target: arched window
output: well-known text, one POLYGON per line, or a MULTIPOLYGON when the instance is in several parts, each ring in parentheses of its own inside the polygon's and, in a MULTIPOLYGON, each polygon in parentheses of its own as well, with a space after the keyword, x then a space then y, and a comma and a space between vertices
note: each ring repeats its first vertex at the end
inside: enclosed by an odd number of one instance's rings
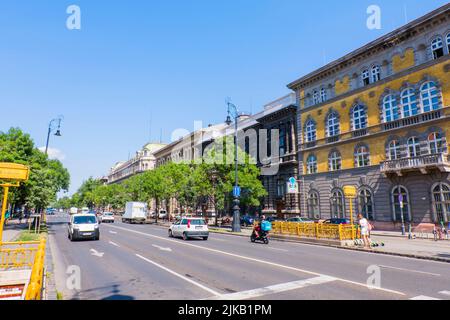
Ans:
POLYGON ((417 101, 417 98, 414 90, 410 88, 403 90, 401 94, 401 99, 402 111, 403 117, 408 117, 413 116, 418 114, 419 112, 417 101))
POLYGON ((389 122, 393 121, 398 120, 400 115, 396 98, 394 95, 387 95, 383 100, 383 108, 384 118, 385 122, 389 122))
POLYGON ((314 90, 313 93, 313 104, 316 105, 314 104, 318 104, 320 103, 320 99, 319 92, 316 90, 314 90))
POLYGON ((317 173, 318 170, 317 165, 317 157, 314 155, 310 155, 307 160, 307 174, 313 174, 317 173))
POLYGON ((370 220, 374 220, 374 205, 373 196, 372 192, 368 189, 364 188, 359 191, 358 199, 359 197, 359 209, 361 214, 366 218, 370 220))
POLYGON ((341 165, 342 161, 341 155, 338 151, 334 151, 330 153, 329 158, 329 171, 336 171, 341 170, 342 164, 341 165))
POLYGON ((436 154, 444 152, 444 150, 445 140, 441 134, 434 132, 436 133, 431 133, 428 137, 429 154, 436 154))
POLYGON ((357 130, 364 129, 367 127, 367 114, 364 106, 360 105, 358 105, 353 108, 352 117, 353 115, 353 130, 357 130))
POLYGON ((409 194, 406 188, 402 186, 395 186, 393 189, 391 194, 393 207, 393 220, 396 222, 401 222, 402 220, 406 222, 411 222, 411 214, 409 194))
POLYGON ((355 156, 355 163, 357 168, 365 167, 370 165, 370 154, 369 149, 365 146, 360 146, 356 149, 355 156))
POLYGON ((327 99, 327 92, 325 88, 322 88, 320 92, 320 96, 321 102, 325 102, 327 99))
POLYGON ((331 194, 330 202, 331 204, 331 217, 334 218, 345 218, 345 202, 343 192, 339 189, 335 189, 331 194))
POLYGON ((317 135, 317 131, 316 124, 314 120, 310 119, 311 120, 308 120, 305 126, 305 139, 307 143, 316 141, 317 135))
POLYGON ((327 137, 331 137, 338 136, 340 133, 340 126, 339 117, 337 113, 336 112, 332 112, 327 116, 326 125, 327 133, 327 137))
POLYGON ((308 196, 308 214, 309 218, 314 219, 320 219, 320 206, 319 193, 316 191, 311 191, 308 196))
POLYGON ((439 223, 443 222, 444 223, 448 223, 450 220, 450 188, 448 184, 440 183, 432 188, 433 199, 432 199, 434 211, 434 222, 439 223))
POLYGON ((362 72, 362 77, 363 85, 366 86, 370 84, 370 74, 368 69, 367 69, 362 72))
POLYGON ((371 72, 372 83, 374 83, 381 80, 381 69, 379 65, 376 65, 372 67, 371 72))
POLYGON ((399 159, 401 155, 400 152, 400 145, 398 141, 394 140, 389 143, 388 152, 388 156, 389 160, 395 160, 399 159))
POLYGON ((433 59, 437 59, 443 56, 444 54, 443 39, 439 36, 432 41, 431 46, 431 50, 433 55, 433 59))
POLYGON ((408 157, 411 158, 417 157, 420 156, 420 143, 418 138, 416 137, 412 137, 410 138, 409 138, 407 143, 408 147, 408 157))
POLYGON ((439 109, 440 108, 439 93, 437 87, 435 83, 431 81, 429 81, 422 85, 420 90, 421 92, 421 101, 423 109, 423 112, 428 112, 439 109))

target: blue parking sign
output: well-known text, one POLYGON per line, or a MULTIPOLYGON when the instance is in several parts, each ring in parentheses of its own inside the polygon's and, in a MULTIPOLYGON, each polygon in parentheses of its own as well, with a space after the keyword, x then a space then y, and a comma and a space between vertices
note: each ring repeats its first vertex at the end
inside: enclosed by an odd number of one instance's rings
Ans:
POLYGON ((235 186, 233 189, 233 196, 236 197, 240 197, 241 193, 241 188, 239 186, 235 186))

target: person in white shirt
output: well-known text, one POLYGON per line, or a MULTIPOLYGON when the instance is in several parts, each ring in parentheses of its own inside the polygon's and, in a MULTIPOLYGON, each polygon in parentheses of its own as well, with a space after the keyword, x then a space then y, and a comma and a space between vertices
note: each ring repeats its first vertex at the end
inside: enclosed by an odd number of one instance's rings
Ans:
POLYGON ((369 236, 370 235, 369 224, 368 220, 365 218, 364 218, 362 214, 358 214, 359 224, 361 228, 361 236, 364 242, 364 247, 370 249, 371 247, 369 236))

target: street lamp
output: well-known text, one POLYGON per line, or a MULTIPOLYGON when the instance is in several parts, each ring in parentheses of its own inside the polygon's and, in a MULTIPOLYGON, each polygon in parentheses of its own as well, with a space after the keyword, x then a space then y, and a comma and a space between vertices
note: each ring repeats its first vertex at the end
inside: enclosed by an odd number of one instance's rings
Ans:
POLYGON ((61 137, 61 123, 63 119, 63 116, 59 116, 59 117, 54 119, 50 121, 48 129, 47 141, 46 142, 45 154, 48 155, 48 151, 50 136, 52 132, 56 131, 54 135, 58 137, 61 137))
POLYGON ((228 115, 226 121, 226 123, 229 127, 232 123, 232 117, 235 121, 235 142, 234 140, 235 146, 235 188, 233 206, 233 217, 232 232, 241 232, 240 217, 240 195, 235 191, 239 189, 238 172, 238 120, 240 116, 238 110, 236 106, 230 102, 227 102, 228 106, 228 115))

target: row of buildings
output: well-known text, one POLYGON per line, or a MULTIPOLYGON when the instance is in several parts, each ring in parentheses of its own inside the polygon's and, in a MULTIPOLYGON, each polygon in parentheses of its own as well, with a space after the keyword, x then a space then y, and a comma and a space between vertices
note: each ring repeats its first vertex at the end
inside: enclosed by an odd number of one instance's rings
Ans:
MULTIPOLYGON (((447 141, 450 135, 450 3, 432 12, 289 84, 290 94, 267 105, 258 114, 241 116, 238 123, 240 132, 258 132, 263 129, 268 129, 267 156, 279 169, 272 174, 261 174, 261 180, 268 192, 261 209, 264 214, 300 215, 318 219, 348 216, 349 203, 343 192, 343 185, 357 186, 357 210, 370 219, 388 227, 397 227, 402 219, 413 224, 450 222, 450 161, 447 141), (295 194, 287 193, 287 181, 294 176, 299 184, 299 192, 295 194), (278 152, 271 154, 273 139, 269 133, 275 128, 278 152)), ((135 174, 170 161, 200 152, 217 137, 233 133, 234 125, 220 124, 195 131, 190 136, 167 145, 149 144, 132 160, 115 166, 108 177, 109 183, 115 183, 135 174)), ((258 164, 262 170, 267 166, 265 160, 258 156, 258 164)), ((257 148, 261 148, 261 134, 257 134, 257 148)))

